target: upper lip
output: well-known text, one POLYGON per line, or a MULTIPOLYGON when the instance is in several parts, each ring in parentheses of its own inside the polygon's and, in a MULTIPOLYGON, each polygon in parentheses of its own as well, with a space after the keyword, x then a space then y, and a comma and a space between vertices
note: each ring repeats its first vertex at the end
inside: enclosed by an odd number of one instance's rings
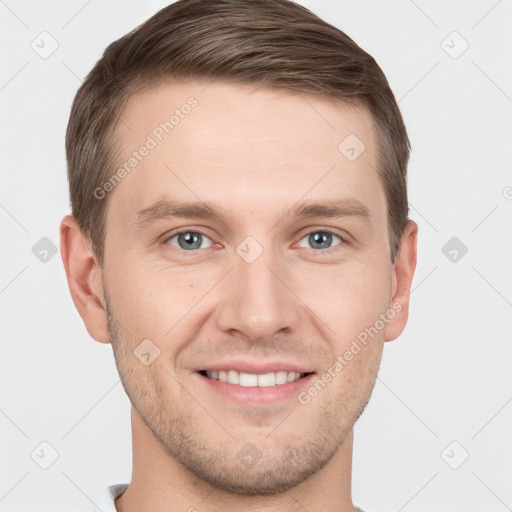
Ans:
POLYGON ((232 370, 252 374, 263 374, 284 371, 300 373, 310 373, 314 371, 307 365, 299 364, 288 361, 268 361, 262 362, 246 360, 227 360, 222 362, 209 364, 197 369, 197 371, 211 371, 232 370))

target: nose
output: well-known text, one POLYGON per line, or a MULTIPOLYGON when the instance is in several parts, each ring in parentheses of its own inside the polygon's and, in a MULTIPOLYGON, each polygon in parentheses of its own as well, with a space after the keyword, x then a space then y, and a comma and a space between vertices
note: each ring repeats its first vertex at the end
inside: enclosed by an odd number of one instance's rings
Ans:
POLYGON ((285 264, 266 250, 254 261, 250 264, 236 254, 233 259, 235 267, 224 282, 223 297, 218 318, 218 327, 225 332, 232 334, 236 332, 241 333, 253 341, 271 341, 273 336, 280 331, 290 333, 297 331, 301 315, 301 301, 294 292, 291 282, 290 272, 285 270, 285 264))

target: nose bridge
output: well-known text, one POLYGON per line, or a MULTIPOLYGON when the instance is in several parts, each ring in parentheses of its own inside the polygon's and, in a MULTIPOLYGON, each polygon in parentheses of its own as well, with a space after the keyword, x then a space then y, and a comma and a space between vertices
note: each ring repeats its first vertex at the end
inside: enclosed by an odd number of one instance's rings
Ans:
POLYGON ((226 284, 226 290, 219 317, 219 327, 225 331, 234 330, 240 331, 252 339, 262 339, 271 337, 275 333, 283 329, 295 330, 298 319, 298 301, 285 284, 287 278, 281 270, 283 266, 278 257, 271 248, 263 250, 258 248, 250 239, 246 245, 243 241, 237 248, 237 252, 234 256, 234 268, 226 284))

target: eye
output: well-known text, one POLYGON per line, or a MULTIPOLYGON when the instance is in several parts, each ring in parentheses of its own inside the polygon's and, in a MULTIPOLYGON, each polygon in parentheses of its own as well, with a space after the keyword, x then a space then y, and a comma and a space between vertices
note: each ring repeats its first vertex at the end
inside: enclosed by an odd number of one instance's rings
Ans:
POLYGON ((168 244, 183 250, 188 251, 199 249, 204 249, 210 247, 211 245, 204 247, 203 243, 207 240, 211 242, 209 238, 202 233, 197 231, 186 230, 184 231, 178 232, 170 236, 164 240, 164 243, 168 243, 168 244))
MULTIPOLYGON (((171 245, 179 249, 189 252, 201 249, 211 248, 213 244, 209 237, 200 231, 184 230, 175 233, 167 237, 162 243, 171 245)), ((346 243, 340 236, 328 230, 319 230, 311 232, 302 238, 298 246, 311 248, 315 250, 330 249, 338 245, 346 243), (339 243, 332 245, 334 239, 338 239, 339 243), (309 245, 303 245, 303 240, 309 245)))
MULTIPOLYGON (((332 246, 333 237, 344 243, 341 237, 330 231, 322 230, 314 231, 305 236, 300 240, 306 240, 307 243, 311 244, 311 249, 330 249, 332 246)), ((300 245, 298 246, 304 247, 304 245, 300 245)))

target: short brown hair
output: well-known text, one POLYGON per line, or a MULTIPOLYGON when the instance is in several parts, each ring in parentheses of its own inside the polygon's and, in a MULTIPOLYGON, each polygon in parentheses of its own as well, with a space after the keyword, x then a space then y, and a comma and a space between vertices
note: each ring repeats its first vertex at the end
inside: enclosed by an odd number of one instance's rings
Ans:
POLYGON ((66 150, 72 214, 91 243, 100 266, 104 264, 105 222, 108 200, 98 200, 93 191, 107 181, 115 166, 116 150, 115 130, 122 110, 131 96, 164 79, 218 80, 235 84, 256 84, 273 88, 282 88, 301 93, 312 93, 362 105, 369 109, 378 132, 379 154, 378 172, 386 194, 389 237, 392 263, 397 256, 404 227, 408 219, 407 172, 410 144, 399 108, 383 72, 374 59, 343 32, 319 18, 307 9, 289 0, 178 0, 158 12, 138 27, 110 45, 88 75, 76 95, 72 107, 66 135, 66 150))

